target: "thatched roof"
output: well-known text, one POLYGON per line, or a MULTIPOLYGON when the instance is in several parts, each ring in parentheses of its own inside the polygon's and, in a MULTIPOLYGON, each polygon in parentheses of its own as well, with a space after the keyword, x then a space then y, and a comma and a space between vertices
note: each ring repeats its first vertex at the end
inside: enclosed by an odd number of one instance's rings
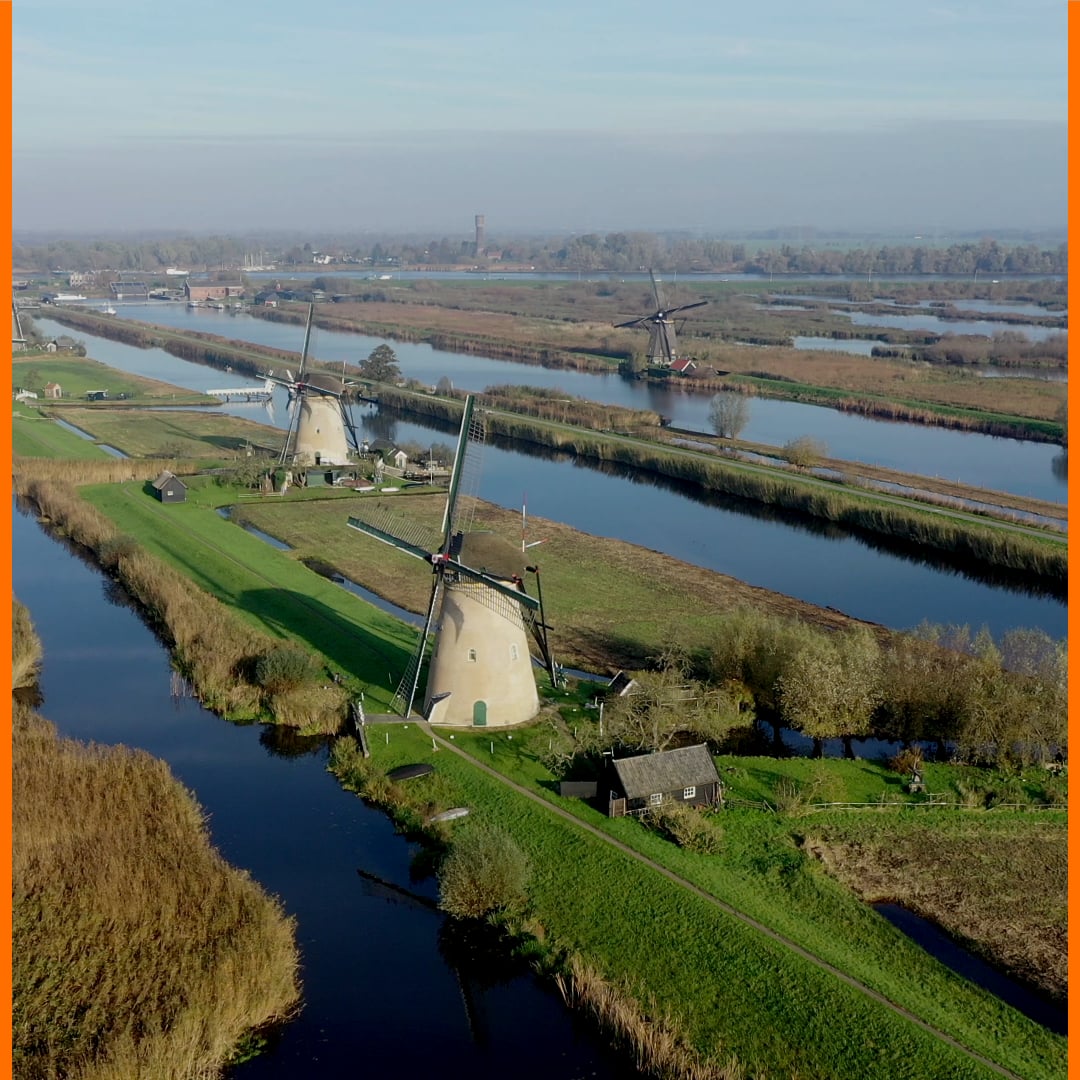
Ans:
POLYGON ((613 760, 613 766, 628 799, 647 798, 651 794, 674 791, 691 786, 702 786, 720 781, 715 765, 706 744, 692 746, 635 757, 613 760))

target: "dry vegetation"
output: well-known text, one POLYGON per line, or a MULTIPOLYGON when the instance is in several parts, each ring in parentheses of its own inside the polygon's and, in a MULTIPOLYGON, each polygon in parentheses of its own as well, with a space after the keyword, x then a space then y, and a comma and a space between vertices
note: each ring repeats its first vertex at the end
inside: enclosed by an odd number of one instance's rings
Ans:
POLYGON ((813 830, 805 845, 832 873, 866 901, 895 901, 932 921, 995 964, 1056 997, 1064 998, 1067 987, 1067 918, 1066 914, 1067 832, 1063 824, 1024 821, 1020 829, 1007 819, 997 822, 983 814, 974 819, 954 818, 927 823, 907 822, 901 830, 890 823, 862 820, 849 827, 835 823, 813 830))
POLYGON ((86 746, 58 737, 46 722, 19 707, 13 731, 13 1075, 20 1080, 59 1077, 100 1080, 147 1076, 169 1080, 204 1080, 217 1075, 249 1030, 286 1017, 297 1002, 297 957, 292 919, 245 874, 228 866, 211 847, 200 808, 160 761, 126 748, 86 746))
POLYGON ((575 955, 570 959, 565 972, 554 977, 564 1000, 571 1008, 587 1012, 616 1043, 634 1054, 637 1066, 645 1074, 665 1077, 669 1080, 744 1080, 745 1071, 733 1056, 722 1064, 707 1061, 678 1034, 683 1025, 667 1016, 655 1014, 660 1011, 645 991, 635 994, 628 988, 618 988, 575 955), (639 997, 651 1002, 646 1013, 639 1004, 639 997))

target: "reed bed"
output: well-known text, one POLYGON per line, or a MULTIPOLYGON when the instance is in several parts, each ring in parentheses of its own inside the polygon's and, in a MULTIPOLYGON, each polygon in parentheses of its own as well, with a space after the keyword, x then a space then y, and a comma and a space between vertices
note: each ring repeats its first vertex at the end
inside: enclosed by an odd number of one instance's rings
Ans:
POLYGON ((42 647, 33 625, 29 610, 13 597, 12 608, 12 689, 20 689, 35 685, 37 681, 42 655, 42 647))
POLYGON ((298 960, 293 919, 246 874, 229 866, 210 845, 203 812, 162 761, 124 747, 87 746, 59 737, 43 719, 17 707, 13 735, 13 1075, 19 1080, 60 1077, 94 1080, 150 1076, 164 1080, 207 1080, 218 1075, 252 1030, 288 1018, 298 1000, 298 960))

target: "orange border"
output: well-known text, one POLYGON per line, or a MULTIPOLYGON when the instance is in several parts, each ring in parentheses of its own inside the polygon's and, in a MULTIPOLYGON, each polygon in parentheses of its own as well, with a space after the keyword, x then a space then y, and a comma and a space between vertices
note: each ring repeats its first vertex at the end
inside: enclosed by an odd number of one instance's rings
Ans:
MULTIPOLYGON (((1080 155, 1071 120, 1080 114, 1080 59, 1080 3, 1073 0, 1068 4, 1068 32, 1067 39, 1069 59, 1068 100, 1069 123, 1067 192, 1070 198, 1080 183, 1080 155)), ((1069 922, 1073 928, 1080 924, 1076 917, 1080 912, 1080 901, 1077 897, 1080 884, 1080 834, 1075 826, 1080 800, 1074 793, 1075 789, 1071 783, 1069 794, 1069 922)), ((1070 213, 1068 228, 1068 307, 1075 311, 1080 300, 1080 260, 1076 257, 1080 241, 1080 224, 1076 215, 1070 213)), ((1070 986, 1068 1018, 1070 1032, 1079 1031, 1080 1005, 1076 997, 1076 987, 1080 972, 1080 961, 1077 950, 1070 950, 1068 969, 1070 986)), ((1068 629, 1070 642, 1077 640, 1078 603, 1080 599, 1080 587, 1070 565, 1068 589, 1068 629)), ((1075 380, 1070 380, 1068 392, 1069 416, 1075 419, 1080 408, 1080 391, 1075 380)), ((1071 706, 1080 687, 1080 677, 1076 673, 1075 660, 1070 647, 1069 702, 1071 706)), ((1080 484, 1074 473, 1069 479, 1067 493, 1070 506, 1076 505, 1075 493, 1080 484)), ((1077 711, 1069 707, 1070 743, 1077 732, 1074 718, 1077 711)), ((1069 1072, 1070 1077, 1080 1076, 1075 1056, 1069 1054, 1069 1072)), ((1069 361, 1072 368, 1077 350, 1072 349, 1070 337, 1069 361)))
MULTIPOLYGON (((3 895, 2 902, 9 932, 0 936, 3 943, 2 961, 6 992, 0 1014, 2 1018, 4 1042, 11 1048, 13 1039, 11 1004, 12 943, 10 930, 12 923, 12 833, 11 825, 12 785, 11 734, 0 741, 0 800, 6 811, 0 824, 0 833, 5 851, 3 895)), ((0 280, 4 285, 4 295, 10 295, 12 272, 12 184, 10 168, 4 172, 6 203, 10 211, 4 218, 4 250, 8 253, 0 258, 0 280)), ((9 555, 3 562, 5 577, 4 593, 11 597, 12 583, 11 553, 12 517, 11 490, 3 502, 3 509, 0 513, 0 525, 9 555)), ((2 116, 4 143, 8 148, 7 161, 11 161, 12 135, 12 86, 9 66, 9 77, 3 81, 4 93, 2 116)), ((12 25, 13 5, 9 0, 0 4, 0 33, 3 53, 12 57, 12 25)), ((4 432, 3 451, 5 455, 6 475, 11 477, 11 413, 4 432)), ((6 640, 5 655, 11 656, 11 622, 0 619, 0 640, 6 640)), ((1 1074, 11 1078, 13 1067, 10 1051, 0 1063, 1 1074)), ((9 694, 6 699, 9 703, 9 730, 10 734, 11 698, 9 694)))

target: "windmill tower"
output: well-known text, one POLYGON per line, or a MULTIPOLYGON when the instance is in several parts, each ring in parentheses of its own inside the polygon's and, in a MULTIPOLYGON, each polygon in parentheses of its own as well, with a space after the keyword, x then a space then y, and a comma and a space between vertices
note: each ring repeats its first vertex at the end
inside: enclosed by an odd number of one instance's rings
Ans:
POLYGON ((295 465, 300 467, 349 464, 351 452, 357 449, 357 438, 345 398, 346 385, 343 379, 324 374, 308 375, 306 371, 314 305, 310 304, 308 314, 303 349, 297 376, 287 369, 285 379, 274 376, 273 371, 266 373, 267 380, 286 388, 289 394, 290 420, 279 461, 283 465, 295 465))
POLYGON ((524 567, 524 555, 513 546, 490 533, 470 532, 461 506, 463 479, 470 460, 467 450, 484 440, 483 422, 474 416, 472 397, 467 397, 438 545, 423 543, 406 521, 392 516, 372 499, 363 500, 359 517, 349 517, 347 525, 426 562, 432 570, 432 588, 426 617, 416 652, 399 685, 394 706, 409 717, 417 694, 428 639, 434 634, 435 645, 428 669, 423 714, 432 723, 460 726, 508 726, 523 723, 537 714, 539 703, 530 652, 530 637, 554 682, 555 666, 548 644, 537 566, 524 567), (536 575, 538 597, 525 592, 525 572, 536 575))
POLYGON ((635 328, 648 325, 650 333, 648 363, 653 366, 670 367, 677 355, 675 324, 671 317, 677 313, 705 305, 708 301, 704 300, 689 304, 672 307, 667 306, 660 284, 650 268, 649 272, 657 309, 651 314, 644 315, 620 324, 615 324, 615 328, 635 328))

